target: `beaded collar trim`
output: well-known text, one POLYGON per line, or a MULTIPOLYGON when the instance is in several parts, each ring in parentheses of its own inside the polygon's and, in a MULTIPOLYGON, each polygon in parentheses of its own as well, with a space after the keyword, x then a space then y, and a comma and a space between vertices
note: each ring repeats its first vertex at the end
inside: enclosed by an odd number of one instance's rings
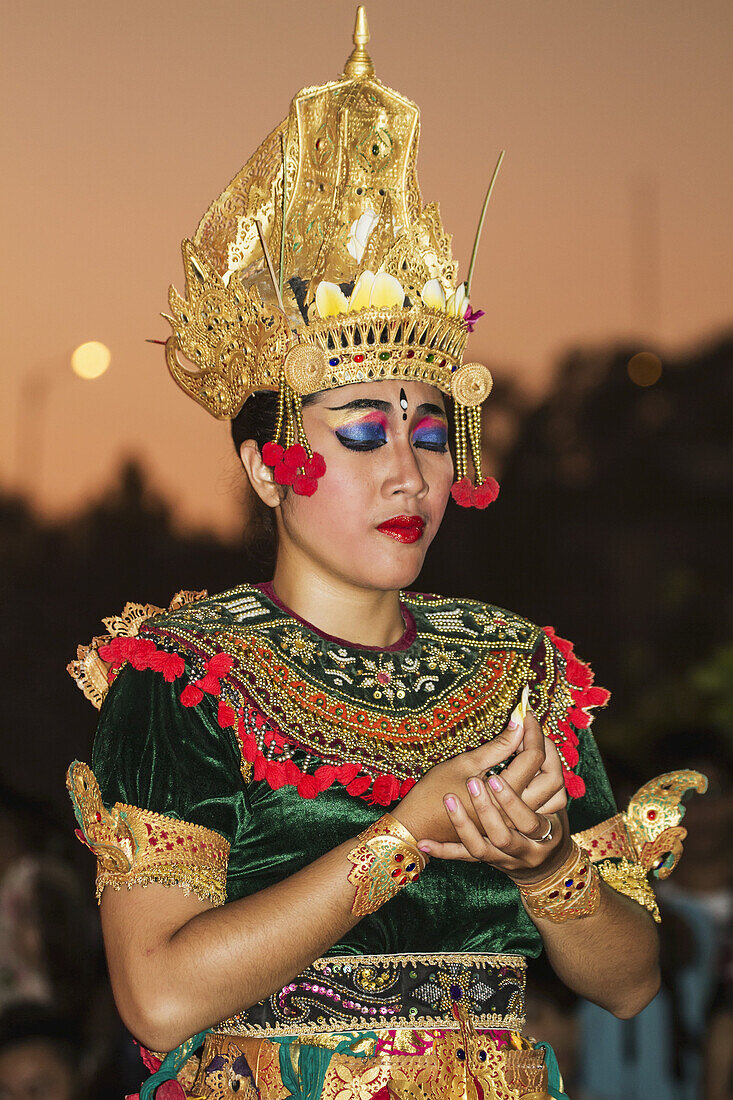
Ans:
POLYGON ((415 637, 403 650, 371 651, 320 636, 254 586, 243 585, 217 596, 176 602, 168 612, 118 616, 120 622, 136 621, 134 632, 94 639, 91 647, 82 647, 69 669, 87 696, 101 703, 100 679, 111 681, 124 664, 156 671, 176 687, 182 706, 215 706, 219 726, 237 731, 246 779, 266 780, 272 788, 295 784, 301 797, 314 797, 337 781, 372 804, 388 806, 407 791, 425 771, 441 761, 493 738, 502 730, 527 686, 530 706, 560 752, 568 795, 579 798, 586 788, 574 769, 578 762, 578 732, 591 725, 591 709, 607 702, 608 692, 593 686, 593 672, 574 656, 571 644, 511 613, 474 601, 405 593, 402 604, 415 623, 415 637))

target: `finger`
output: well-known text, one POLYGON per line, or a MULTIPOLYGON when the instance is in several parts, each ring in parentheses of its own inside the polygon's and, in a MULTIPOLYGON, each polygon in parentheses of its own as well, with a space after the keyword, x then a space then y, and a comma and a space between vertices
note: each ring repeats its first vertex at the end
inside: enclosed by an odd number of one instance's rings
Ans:
POLYGON ((537 811, 557 796, 566 799, 564 783, 561 776, 548 775, 540 772, 540 775, 532 779, 520 797, 531 810, 537 811))
POLYGON ((491 740, 473 749, 461 754, 467 768, 467 774, 485 772, 490 768, 504 761, 516 751, 523 736, 523 728, 521 723, 515 728, 507 727, 499 734, 491 740))
POLYGON ((508 785, 503 776, 491 776, 488 781, 493 797, 498 805, 509 818, 516 830, 529 840, 540 840, 547 831, 547 819, 534 812, 512 788, 508 785))
POLYGON ((467 812, 460 798, 449 793, 444 799, 444 804, 450 821, 460 841, 474 858, 478 860, 486 859, 486 840, 467 812))
POLYGON ((545 803, 536 809, 536 813, 545 815, 557 814, 567 807, 568 801, 567 794, 564 788, 545 803))
POLYGON ((470 854, 463 844, 456 842, 440 842, 429 839, 419 841, 418 847, 421 851, 433 858, 477 862, 476 858, 470 854))
POLYGON ((528 712, 524 720, 523 735, 523 746, 514 759, 502 773, 508 785, 520 796, 528 784, 541 770, 545 762, 546 755, 544 735, 534 714, 528 712))
POLYGON ((539 774, 531 780, 522 795, 523 800, 534 810, 549 813, 557 812, 567 804, 567 799, 562 768, 562 764, 557 748, 551 739, 547 738, 544 743, 545 747, 545 761, 539 774))
POLYGON ((474 811, 485 839, 501 853, 513 855, 521 844, 521 840, 512 826, 511 820, 505 819, 499 806, 490 795, 485 780, 481 777, 473 777, 466 782, 474 811))

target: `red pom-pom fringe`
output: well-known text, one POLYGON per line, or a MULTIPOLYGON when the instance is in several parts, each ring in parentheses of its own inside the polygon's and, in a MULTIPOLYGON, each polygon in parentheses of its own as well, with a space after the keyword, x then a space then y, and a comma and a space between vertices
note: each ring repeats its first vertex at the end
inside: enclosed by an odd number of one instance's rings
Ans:
MULTIPOLYGON (((265 780, 274 791, 285 786, 295 786, 300 797, 310 800, 337 783, 344 787, 350 795, 364 799, 369 805, 389 806, 408 792, 415 785, 416 779, 403 780, 388 774, 373 776, 361 773, 359 764, 349 763, 340 765, 322 764, 313 773, 303 772, 292 759, 269 759, 265 756, 256 736, 251 731, 253 723, 260 731, 265 723, 261 715, 250 712, 245 723, 244 711, 240 709, 237 716, 238 732, 244 759, 253 765, 253 777, 255 781, 265 780)), ((288 741, 281 735, 268 728, 264 735, 264 745, 269 755, 285 748, 288 741)), ((225 724, 222 719, 228 719, 231 708, 223 709, 225 704, 220 704, 218 718, 221 725, 225 724)))
POLYGON ((559 736, 552 738, 561 754, 566 790, 571 799, 581 797, 586 791, 584 780, 571 770, 579 763, 578 738, 575 729, 589 729, 593 717, 591 709, 605 705, 610 697, 610 691, 594 685, 594 674, 589 665, 581 661, 574 653, 573 643, 558 636, 553 627, 547 626, 542 629, 566 660, 566 678, 571 691, 572 703, 568 708, 565 719, 558 724, 559 736))
POLYGON ((262 447, 262 457, 265 464, 272 467, 274 479, 277 484, 285 486, 292 486, 294 494, 310 496, 316 491, 318 480, 326 473, 326 464, 322 455, 316 452, 309 458, 305 447, 300 444, 294 444, 285 449, 277 442, 269 442, 262 447))
POLYGON ((473 507, 483 510, 498 497, 500 488, 496 479, 490 477, 481 482, 478 486, 474 486, 470 478, 466 477, 454 483, 451 489, 451 494, 455 502, 462 507, 473 507))

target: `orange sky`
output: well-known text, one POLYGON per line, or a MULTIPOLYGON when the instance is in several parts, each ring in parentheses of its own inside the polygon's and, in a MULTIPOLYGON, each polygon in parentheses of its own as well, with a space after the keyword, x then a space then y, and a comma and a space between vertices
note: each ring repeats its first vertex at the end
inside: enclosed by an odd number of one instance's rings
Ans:
MULTIPOLYGON (((170 281, 183 288, 179 242, 286 110, 298 88, 337 77, 349 52, 355 5, 343 0, 145 0, 27 0, 4 7, 0 86, 5 110, 2 122, 5 284, 3 288, 4 400, 0 416, 0 477, 5 488, 18 486, 18 452, 35 456, 25 471, 37 502, 49 511, 64 512, 107 483, 123 454, 140 454, 186 521, 236 527, 236 470, 226 430, 181 393, 168 378, 161 349, 143 341, 169 333, 160 316, 170 281), (112 348, 112 365, 103 379, 86 384, 71 375, 67 359, 75 345, 92 338, 112 348), (18 413, 23 380, 36 375, 45 381, 46 415, 32 420, 18 413)), ((536 389, 547 379, 556 356, 570 344, 631 334, 674 349, 728 326, 733 318, 733 65, 733 6, 726 0, 374 0, 367 5, 376 73, 383 81, 418 102, 422 112, 420 178, 424 201, 438 200, 464 275, 480 205, 500 147, 508 151, 492 203, 473 286, 472 304, 488 313, 469 344, 470 355, 536 389)))

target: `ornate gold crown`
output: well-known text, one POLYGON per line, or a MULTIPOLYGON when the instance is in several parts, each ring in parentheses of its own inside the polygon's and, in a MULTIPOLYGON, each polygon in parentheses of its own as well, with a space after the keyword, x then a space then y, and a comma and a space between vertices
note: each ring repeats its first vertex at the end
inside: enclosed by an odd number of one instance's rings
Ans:
POLYGON ((339 80, 298 92, 288 114, 204 215, 192 240, 184 240, 185 298, 170 287, 171 333, 166 345, 166 362, 176 382, 216 418, 234 418, 250 394, 263 389, 280 392, 278 429, 270 456, 280 467, 289 450, 293 478, 282 481, 303 492, 313 491, 321 464, 313 464, 300 413, 302 395, 351 383, 392 378, 425 381, 455 398, 458 479, 464 481, 459 503, 488 503, 496 494, 493 479, 482 479, 479 407, 492 388, 491 374, 480 364, 461 364, 472 319, 465 284, 458 284, 456 264, 435 203, 423 208, 416 172, 419 125, 418 107, 377 80, 366 46, 370 39, 364 9, 358 8, 353 50, 339 80), (473 459, 478 496, 466 479, 468 449, 473 459))

